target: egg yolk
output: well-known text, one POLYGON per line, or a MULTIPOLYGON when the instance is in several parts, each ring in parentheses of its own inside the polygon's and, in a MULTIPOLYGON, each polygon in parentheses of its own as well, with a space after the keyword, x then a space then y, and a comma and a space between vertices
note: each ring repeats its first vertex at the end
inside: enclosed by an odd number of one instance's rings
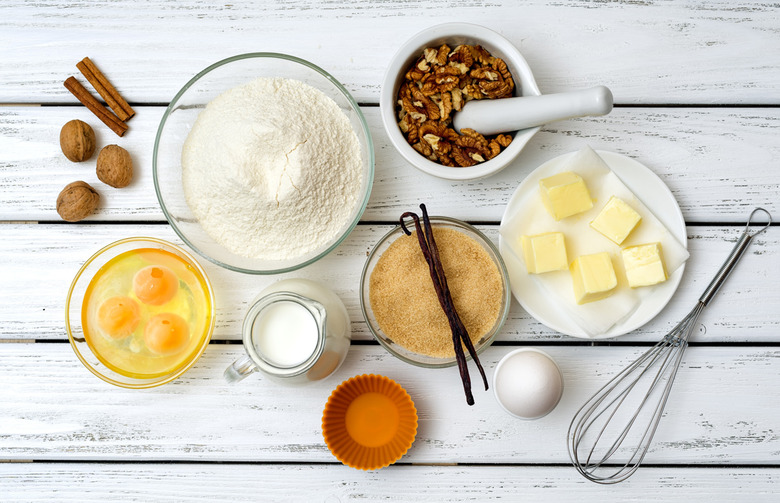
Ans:
POLYGON ((165 266, 154 265, 145 267, 136 273, 133 280, 133 290, 138 299, 146 304, 158 306, 164 304, 172 299, 178 291, 179 283, 175 273, 165 266))
POLYGON ((172 354, 177 352, 185 346, 189 339, 189 328, 187 323, 182 317, 172 313, 162 313, 150 318, 144 330, 144 338, 147 348, 154 353, 162 355, 172 354))
POLYGON ((129 297, 121 296, 118 296, 107 299, 99 308, 97 314, 98 326, 105 332, 113 338, 123 338, 133 333, 138 325, 140 318, 140 310, 137 302, 129 297))

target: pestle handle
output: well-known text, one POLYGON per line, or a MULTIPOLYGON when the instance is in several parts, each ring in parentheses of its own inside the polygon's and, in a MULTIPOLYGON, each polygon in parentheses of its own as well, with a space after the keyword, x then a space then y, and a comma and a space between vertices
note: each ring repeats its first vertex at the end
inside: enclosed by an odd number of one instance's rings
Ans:
POLYGON ((457 132, 464 128, 471 128, 484 135, 489 135, 514 131, 543 125, 554 121, 577 117, 609 114, 613 106, 613 97, 611 92, 606 86, 598 86, 584 90, 537 96, 526 96, 493 100, 473 100, 468 102, 461 111, 456 113, 452 122, 457 132))

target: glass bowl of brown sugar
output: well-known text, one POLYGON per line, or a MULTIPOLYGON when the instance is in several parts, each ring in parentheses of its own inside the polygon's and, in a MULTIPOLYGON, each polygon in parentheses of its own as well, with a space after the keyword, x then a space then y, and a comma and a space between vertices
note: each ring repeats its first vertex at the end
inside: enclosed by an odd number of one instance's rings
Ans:
MULTIPOLYGON (((399 225, 381 238, 369 255, 361 276, 360 304, 366 322, 372 334, 381 345, 397 358, 414 365, 429 368, 441 368, 456 365, 452 333, 447 316, 440 304, 433 283, 428 265, 421 250, 416 231, 408 237, 399 225)), ((510 308, 511 294, 507 271, 498 250, 491 240, 476 228, 464 222, 447 217, 431 216, 430 220, 436 245, 455 308, 478 354, 485 350, 493 341, 505 322, 510 308)), ((409 230, 414 230, 414 225, 408 225, 409 230)))

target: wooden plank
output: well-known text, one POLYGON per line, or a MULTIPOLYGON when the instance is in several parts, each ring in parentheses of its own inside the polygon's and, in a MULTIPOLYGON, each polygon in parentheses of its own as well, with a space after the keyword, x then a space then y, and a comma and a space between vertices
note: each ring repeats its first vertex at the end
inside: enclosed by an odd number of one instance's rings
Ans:
POLYGON ((629 480, 616 486, 600 486, 588 482, 569 467, 506 466, 394 466, 373 472, 362 472, 345 467, 329 465, 222 465, 58 463, 0 463, 0 476, 3 480, 4 501, 10 503, 18 501, 99 502, 122 500, 126 502, 171 501, 234 501, 251 495, 274 502, 319 501, 330 503, 356 500, 369 501, 487 502, 504 500, 515 501, 554 501, 562 503, 595 503, 607 500, 638 502, 651 493, 660 501, 686 503, 690 501, 732 501, 744 498, 756 503, 774 501, 780 482, 780 468, 643 468, 629 480))
MULTIPOLYGON (((425 370, 400 361, 378 346, 353 346, 343 367, 329 379, 294 388, 271 382, 256 373, 237 385, 227 385, 220 377, 224 369, 244 351, 240 345, 212 345, 191 371, 169 385, 146 391, 125 390, 105 384, 82 367, 67 344, 0 344, 0 404, 0 457, 12 460, 184 460, 329 463, 334 460, 324 443, 320 429, 322 409, 332 389, 343 380, 357 374, 370 372, 386 375, 407 389, 415 403, 419 414, 418 436, 404 463, 568 463, 565 436, 571 417, 584 400, 645 349, 630 347, 545 347, 562 369, 566 387, 560 405, 549 415, 537 421, 517 420, 503 412, 490 393, 475 387, 476 406, 466 406, 456 368, 425 370)), ((686 352, 677 381, 653 445, 645 461, 649 464, 777 464, 780 439, 777 428, 778 401, 776 387, 780 374, 780 349, 757 347, 697 347, 686 352)), ((482 360, 490 379, 496 363, 511 348, 494 346, 483 352, 482 360)))
POLYGON ((308 59, 340 79, 359 101, 376 103, 386 66, 399 46, 417 32, 439 23, 463 19, 501 32, 524 53, 543 92, 552 93, 604 84, 612 88, 618 103, 779 103, 778 61, 768 56, 780 52, 780 40, 776 35, 779 6, 759 1, 742 2, 737 9, 729 0, 702 3, 692 0, 669 3, 627 2, 597 6, 586 0, 552 3, 539 0, 524 2, 521 9, 512 0, 454 2, 445 6, 430 0, 373 2, 368 0, 338 0, 324 5, 316 0, 213 3, 193 0, 172 3, 162 0, 145 3, 142 10, 132 1, 75 4, 39 3, 33 9, 23 0, 7 0, 0 7, 0 47, 5 48, 0 73, 0 102, 74 102, 61 85, 65 78, 75 72, 74 64, 88 54, 132 103, 168 102, 185 82, 208 65, 236 54, 257 51, 284 52, 308 59))
MULTIPOLYGON (((763 206, 775 214, 780 214, 780 185, 773 162, 780 150, 780 137, 775 133, 780 125, 780 109, 703 108, 699 109, 618 108, 605 118, 587 118, 554 123, 534 137, 511 166, 485 181, 449 182, 421 173, 404 161, 389 143, 376 107, 363 107, 375 142, 376 168, 374 187, 363 221, 395 221, 402 212, 428 201, 432 212, 476 222, 498 222, 518 183, 536 167, 556 156, 588 146, 618 152, 638 160, 660 176, 675 195, 687 222, 742 222, 753 206, 763 206)), ((54 209, 58 192, 68 183, 80 179, 92 184, 102 196, 99 211, 88 221, 164 221, 152 182, 152 146, 163 107, 139 107, 130 131, 119 140, 83 107, 0 107, 0 220, 33 221, 60 220, 54 209), (61 125, 75 117, 95 126, 98 146, 117 143, 129 151, 134 160, 135 177, 129 187, 115 190, 98 181, 95 172, 96 157, 83 163, 71 163, 60 152, 58 141, 61 125)))
MULTIPOLYGON (((4 278, 0 296, 0 339, 65 339, 63 308, 66 294, 73 277, 86 259, 102 247, 116 240, 131 236, 154 236, 183 245, 168 225, 34 225, 0 225, 3 238, 0 242, 0 277, 4 278)), ((298 271, 274 276, 254 276, 235 273, 216 266, 204 259, 200 260, 213 284, 217 301, 217 323, 213 340, 240 340, 241 324, 250 303, 265 286, 287 277, 305 277, 330 285, 344 301, 352 319, 354 340, 372 340, 361 313, 358 296, 360 277, 367 253, 392 226, 382 225, 359 225, 341 246, 320 261, 298 271)), ((780 342, 780 315, 777 310, 780 300, 780 271, 776 267, 780 246, 780 228, 774 226, 767 234, 757 237, 743 261, 700 320, 702 325, 692 339, 698 342, 780 342)), ((620 341, 656 341, 690 310, 728 254, 739 233, 738 229, 719 227, 691 227, 689 231, 690 260, 679 290, 666 309, 638 333, 621 337, 620 341)), ((509 317, 497 341, 573 341, 545 327, 528 316, 514 300, 509 317)), ((498 234, 496 226, 480 226, 496 242, 498 234)))

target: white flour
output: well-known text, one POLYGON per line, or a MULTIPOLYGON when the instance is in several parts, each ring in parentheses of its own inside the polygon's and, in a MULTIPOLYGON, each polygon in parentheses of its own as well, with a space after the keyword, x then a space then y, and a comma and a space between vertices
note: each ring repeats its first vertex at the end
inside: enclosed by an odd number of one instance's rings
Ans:
POLYGON ((303 256, 337 237, 348 222, 361 194, 362 168, 359 142, 348 119, 335 102, 320 91, 297 80, 261 78, 225 92, 208 104, 198 117, 184 144, 182 154, 182 180, 186 201, 202 227, 215 240, 238 255, 267 260, 286 260, 303 256))

